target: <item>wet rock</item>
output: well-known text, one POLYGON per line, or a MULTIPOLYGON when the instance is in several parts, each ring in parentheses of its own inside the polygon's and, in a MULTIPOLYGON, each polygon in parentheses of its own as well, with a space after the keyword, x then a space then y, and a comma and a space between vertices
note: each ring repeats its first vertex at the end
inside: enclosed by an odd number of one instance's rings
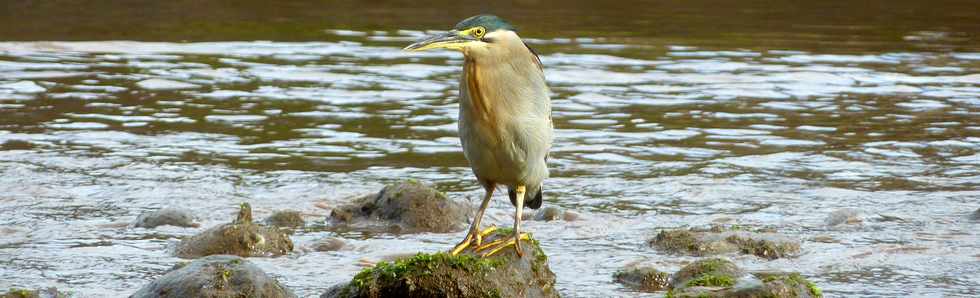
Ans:
POLYGON ((182 227, 199 227, 200 225, 195 222, 196 218, 189 210, 171 207, 167 207, 159 210, 144 213, 138 216, 134 223, 134 227, 153 228, 164 225, 168 225, 182 227))
POLYGON ((55 288, 51 288, 32 290, 11 288, 10 290, 5 293, 0 293, 0 298, 66 298, 71 296, 67 293, 61 292, 55 288))
MULTIPOLYGON (((413 257, 392 262, 382 262, 357 274, 349 284, 334 286, 320 297, 559 297, 555 284, 555 276, 548 266, 548 258, 540 248, 537 242, 533 240, 522 242, 523 258, 518 257, 512 248, 505 249, 490 257, 479 257, 468 251, 456 256, 451 256, 446 253, 426 254, 420 253, 413 257)), ((511 235, 503 231, 490 236, 486 241, 490 241, 511 235)))
POLYGON ((564 210, 560 208, 552 206, 547 207, 543 208, 536 213, 534 215, 532 219, 539 221, 551 221, 558 220, 573 221, 578 219, 578 214, 570 211, 564 210))
POLYGON ((970 218, 973 220, 980 221, 980 208, 977 209, 977 210, 972 213, 970 218))
POLYGON ((409 180, 384 187, 379 193, 360 197, 353 200, 351 204, 333 209, 331 216, 331 225, 335 228, 368 231, 375 231, 405 233, 430 232, 441 233, 455 232, 466 228, 468 216, 471 210, 468 205, 449 199, 445 194, 414 180, 409 180))
POLYGON ((739 268, 732 262, 721 259, 708 259, 695 262, 686 266, 674 275, 671 281, 671 287, 667 295, 669 297, 744 297, 748 298, 779 297, 821 297, 822 293, 818 287, 797 273, 775 272, 757 272, 750 274, 739 268))
POLYGON ((285 254, 293 250, 293 244, 288 235, 278 228, 262 226, 253 223, 250 205, 246 203, 242 203, 237 219, 231 223, 224 224, 211 228, 191 237, 183 239, 176 247, 176 256, 183 258, 194 258, 211 255, 228 254, 242 256, 276 256, 285 254))
POLYGON ((825 220, 826 225, 831 226, 836 226, 846 224, 859 224, 863 221, 860 216, 861 215, 860 211, 852 208, 843 208, 830 213, 825 220))
POLYGON ((12 140, 7 140, 0 144, 0 150, 29 150, 34 148, 33 144, 29 142, 21 140, 16 140, 10 139, 12 140))
POLYGON ((750 254, 769 259, 774 259, 793 255, 800 251, 800 241, 786 236, 772 232, 761 232, 749 231, 738 228, 723 228, 715 227, 710 229, 691 229, 663 230, 654 238, 649 241, 649 245, 671 252, 692 254, 698 256, 704 256, 735 252, 750 254))
POLYGON ((745 271, 736 266, 735 264, 728 260, 716 258, 711 258, 697 261, 686 266, 672 276, 670 283, 671 289, 677 290, 692 287, 726 287, 733 286, 737 280, 745 275, 745 271))
POLYGON ((344 241, 338 238, 329 237, 329 238, 321 239, 312 245, 313 250, 322 252, 325 251, 337 251, 342 249, 347 245, 344 241))
POLYGON ((151 297, 296 297, 292 292, 284 287, 276 280, 268 275, 255 265, 240 257, 228 255, 213 255, 196 260, 171 271, 140 289, 130 297, 138 298, 151 297))
POLYGON ((812 236, 811 241, 823 243, 840 243, 840 240, 836 239, 834 236, 830 235, 817 235, 813 237, 812 236))
POLYGON ((293 228, 299 228, 304 226, 305 222, 302 215, 299 211, 289 210, 280 210, 275 212, 265 220, 265 224, 272 226, 280 227, 293 228))
POLYGON ((670 274, 663 272, 651 267, 635 267, 624 269, 616 272, 613 276, 616 281, 628 287, 639 291, 652 292, 667 290, 669 286, 670 274))

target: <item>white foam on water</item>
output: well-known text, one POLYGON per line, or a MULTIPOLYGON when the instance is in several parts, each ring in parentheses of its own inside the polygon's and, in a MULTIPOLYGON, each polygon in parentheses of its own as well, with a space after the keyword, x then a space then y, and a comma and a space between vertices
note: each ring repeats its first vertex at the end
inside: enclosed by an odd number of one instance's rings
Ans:
POLYGON ((43 87, 32 81, 17 81, 19 82, 5 83, 0 83, 0 95, 5 91, 11 93, 41 93, 47 91, 47 89, 43 87))
POLYGON ((833 132, 837 131, 837 128, 833 127, 818 126, 806 125, 802 125, 797 127, 796 128, 796 129, 801 131, 816 132, 833 132))
POLYGON ((69 123, 55 123, 44 125, 50 128, 59 129, 84 130, 90 130, 105 129, 109 127, 109 125, 103 123, 93 122, 73 122, 69 123))

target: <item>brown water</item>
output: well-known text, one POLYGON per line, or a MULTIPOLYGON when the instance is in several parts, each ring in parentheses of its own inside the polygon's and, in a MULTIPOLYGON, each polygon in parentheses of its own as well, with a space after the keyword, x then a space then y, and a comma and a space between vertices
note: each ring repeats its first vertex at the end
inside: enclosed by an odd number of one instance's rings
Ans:
MULTIPOLYGON (((801 256, 771 261, 745 256, 729 256, 746 268, 800 271, 820 285, 828 296, 980 296, 980 224, 968 218, 980 205, 980 23, 974 1, 876 1, 848 4, 753 1, 695 1, 617 2, 613 6, 553 1, 520 1, 506 5, 471 1, 422 4, 397 0, 313 5, 290 1, 272 7, 259 1, 153 1, 93 4, 80 8, 56 0, 0 6, 0 66, 0 288, 57 286, 83 297, 126 296, 177 263, 168 246, 200 229, 166 227, 153 230, 126 228, 139 213, 167 206, 193 207, 206 227, 230 220, 239 201, 251 202, 260 218, 282 208, 302 210, 315 227, 329 212, 316 204, 340 205, 351 195, 374 191, 386 183, 407 177, 431 182, 454 197, 476 203, 481 192, 465 163, 456 136, 456 83, 462 58, 449 52, 405 53, 399 49, 429 29, 443 29, 476 12, 492 11, 512 20, 542 57, 553 94, 556 141, 550 161, 553 177, 546 184, 546 202, 582 214, 577 222, 526 222, 550 256, 562 294, 569 297, 640 296, 611 282, 611 273, 635 261, 673 269, 694 258, 663 254, 644 244, 659 228, 731 223, 776 229, 804 240, 801 256), (862 224, 829 228, 824 222, 830 212, 843 208, 861 210, 862 224)), ((330 235, 345 238, 354 250, 320 253, 299 249, 288 257, 251 259, 302 296, 314 296, 359 271, 358 260, 377 260, 392 254, 444 250, 461 238, 463 233, 408 235, 336 234, 313 228, 293 235, 298 248, 330 235)), ((486 222, 510 225, 511 204, 500 198, 491 205, 486 222)))

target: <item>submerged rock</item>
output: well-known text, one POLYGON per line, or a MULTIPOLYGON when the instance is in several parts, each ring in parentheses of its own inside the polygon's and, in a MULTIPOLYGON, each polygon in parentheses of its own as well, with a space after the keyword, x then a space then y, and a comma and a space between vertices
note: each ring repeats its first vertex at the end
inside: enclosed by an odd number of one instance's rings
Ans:
POLYGON ((212 255, 194 261, 173 270, 140 289, 130 297, 137 298, 150 297, 270 297, 274 298, 283 297, 296 297, 292 292, 284 287, 276 280, 268 275, 255 265, 240 257, 228 255, 212 255))
POLYGON ((735 252, 750 254, 769 259, 774 259, 793 255, 800 251, 800 241, 783 235, 771 232, 755 232, 736 229, 727 229, 715 227, 710 229, 693 229, 663 230, 654 238, 649 241, 649 245, 671 252, 692 254, 698 256, 703 256, 735 252))
POLYGON ((980 221, 980 208, 979 208, 971 214, 971 219, 973 220, 980 221))
POLYGON ((669 286, 670 274, 663 272, 651 267, 635 267, 618 271, 613 275, 614 279, 618 282, 628 287, 639 291, 652 292, 667 290, 669 286))
MULTIPOLYGON (((522 242, 523 258, 517 256, 513 248, 507 248, 490 257, 477 256, 468 251, 454 257, 446 253, 427 254, 419 253, 413 257, 391 262, 382 262, 357 274, 349 284, 334 286, 320 297, 559 297, 555 284, 555 276, 548 266, 548 258, 534 239, 522 242)), ((485 241, 491 241, 510 236, 507 231, 501 231, 488 237, 485 241)))
POLYGON ((538 221, 552 221, 556 220, 573 221, 578 219, 578 214, 570 211, 564 210, 560 208, 552 206, 547 207, 543 208, 536 213, 534 215, 532 219, 538 221))
POLYGON ((830 213, 825 221, 826 225, 831 226, 836 226, 846 224, 859 224, 863 221, 860 216, 861 214, 859 210, 851 208, 843 208, 830 213))
POLYGON ((150 228, 154 228, 158 226, 167 225, 182 227, 199 227, 200 225, 194 221, 196 220, 191 211, 184 209, 172 207, 169 207, 158 210, 144 213, 138 216, 134 223, 134 227, 150 228))
POLYGON ((338 238, 330 237, 331 238, 326 238, 315 242, 312 246, 313 250, 322 252, 325 251, 337 251, 342 249, 347 245, 344 241, 338 238))
POLYGON ((67 293, 61 292, 55 288, 51 288, 32 290, 11 288, 5 293, 0 293, 0 298, 66 298, 71 296, 67 293))
POLYGON ((285 254, 293 250, 293 244, 288 235, 278 228, 261 226, 252 222, 252 213, 249 203, 242 203, 237 219, 231 223, 219 225, 211 228, 191 237, 183 239, 176 247, 176 256, 183 258, 194 258, 211 255, 228 254, 242 256, 276 256, 285 254))
POLYGON ((293 228, 297 228, 302 227, 306 224, 301 214, 299 211, 289 210, 280 210, 275 212, 271 215, 264 221, 267 225, 280 227, 293 228))
POLYGON ((351 204, 334 209, 331 215, 331 224, 336 228, 358 230, 409 233, 425 232, 446 233, 459 231, 466 228, 468 215, 471 209, 468 205, 449 199, 445 194, 414 180, 385 186, 379 193, 363 196, 355 199, 351 204))
POLYGON ((765 272, 747 273, 730 261, 715 258, 697 261, 686 266, 673 276, 667 297, 741 297, 752 298, 775 297, 822 297, 821 290, 797 273, 773 272, 765 272))

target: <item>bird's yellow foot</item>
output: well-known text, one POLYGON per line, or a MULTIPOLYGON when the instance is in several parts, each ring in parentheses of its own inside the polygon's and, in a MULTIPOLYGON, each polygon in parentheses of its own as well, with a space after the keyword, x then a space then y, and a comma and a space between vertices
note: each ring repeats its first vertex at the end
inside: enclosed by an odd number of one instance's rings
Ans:
POLYGON ((488 257, 493 255, 507 247, 514 246, 516 252, 519 257, 523 257, 523 253, 521 247, 520 240, 530 240, 530 235, 526 233, 521 233, 518 235, 505 239, 499 239, 478 247, 474 251, 479 252, 490 249, 489 251, 483 254, 482 253, 482 257, 488 257))
POLYGON ((463 241, 456 245, 451 252, 453 256, 457 255, 470 246, 477 247, 481 246, 483 237, 488 235, 493 232, 497 230, 497 227, 492 225, 482 231, 478 231, 472 228, 463 241))

